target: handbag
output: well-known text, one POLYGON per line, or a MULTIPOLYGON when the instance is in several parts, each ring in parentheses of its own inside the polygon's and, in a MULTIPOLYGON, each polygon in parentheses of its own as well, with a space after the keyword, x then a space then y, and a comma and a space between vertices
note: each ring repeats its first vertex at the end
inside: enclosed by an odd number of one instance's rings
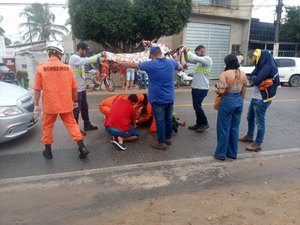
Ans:
MULTIPOLYGON (((231 86, 227 86, 225 89, 224 93, 222 94, 217 94, 217 95, 215 99, 214 105, 214 109, 217 110, 219 109, 219 106, 221 102, 223 96, 227 94, 232 88, 232 84, 231 86)), ((236 79, 235 77, 234 81, 236 79)), ((216 86, 217 88, 217 85, 216 86)))
POLYGON ((214 109, 217 110, 219 109, 219 106, 222 99, 222 95, 220 95, 218 94, 215 99, 214 104, 214 109))

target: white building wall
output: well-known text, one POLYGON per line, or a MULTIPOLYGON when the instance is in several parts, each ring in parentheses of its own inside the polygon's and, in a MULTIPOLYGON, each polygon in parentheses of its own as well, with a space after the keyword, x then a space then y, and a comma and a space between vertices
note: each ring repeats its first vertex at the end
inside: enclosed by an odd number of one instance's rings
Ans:
POLYGON ((16 70, 19 71, 25 71, 28 73, 29 83, 29 87, 31 87, 33 86, 36 69, 37 65, 48 60, 48 58, 47 53, 42 52, 38 52, 33 54, 32 53, 21 55, 16 55, 15 59, 16 61, 16 70))

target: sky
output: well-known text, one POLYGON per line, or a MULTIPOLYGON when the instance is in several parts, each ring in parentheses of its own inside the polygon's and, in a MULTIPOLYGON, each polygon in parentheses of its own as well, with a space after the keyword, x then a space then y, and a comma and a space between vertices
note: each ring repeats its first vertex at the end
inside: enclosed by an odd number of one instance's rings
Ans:
MULTIPOLYGON (((63 25, 69 16, 67 4, 67 0, 5 0, 0 0, 0 13, 4 18, 0 25, 5 31, 5 36, 13 41, 20 41, 20 38, 26 29, 27 28, 19 28, 19 23, 25 22, 25 18, 19 17, 19 15, 27 5, 22 5, 22 3, 30 4, 36 2, 43 3, 56 4, 60 4, 55 6, 51 6, 50 11, 55 14, 56 17, 55 24, 63 25), (10 4, 4 4, 8 2, 10 4)), ((253 0, 253 5, 252 18, 259 18, 263 22, 273 22, 275 17, 275 7, 278 0, 253 0)), ((300 6, 300 0, 283 0, 284 5, 296 6, 300 6)))

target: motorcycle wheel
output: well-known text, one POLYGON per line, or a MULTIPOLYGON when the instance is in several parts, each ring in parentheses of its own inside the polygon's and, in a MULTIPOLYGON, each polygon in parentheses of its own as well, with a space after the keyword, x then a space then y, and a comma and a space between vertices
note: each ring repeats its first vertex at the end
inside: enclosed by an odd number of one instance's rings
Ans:
POLYGON ((176 89, 180 87, 181 81, 180 77, 176 75, 175 77, 174 75, 174 88, 176 89))

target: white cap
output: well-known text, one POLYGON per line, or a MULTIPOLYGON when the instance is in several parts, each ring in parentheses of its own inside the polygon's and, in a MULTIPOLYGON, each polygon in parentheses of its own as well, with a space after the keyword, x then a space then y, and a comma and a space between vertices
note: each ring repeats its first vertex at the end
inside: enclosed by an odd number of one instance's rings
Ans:
POLYGON ((59 53, 64 54, 64 49, 62 45, 60 43, 56 42, 54 42, 50 43, 47 47, 47 51, 52 50, 57 51, 59 53))

